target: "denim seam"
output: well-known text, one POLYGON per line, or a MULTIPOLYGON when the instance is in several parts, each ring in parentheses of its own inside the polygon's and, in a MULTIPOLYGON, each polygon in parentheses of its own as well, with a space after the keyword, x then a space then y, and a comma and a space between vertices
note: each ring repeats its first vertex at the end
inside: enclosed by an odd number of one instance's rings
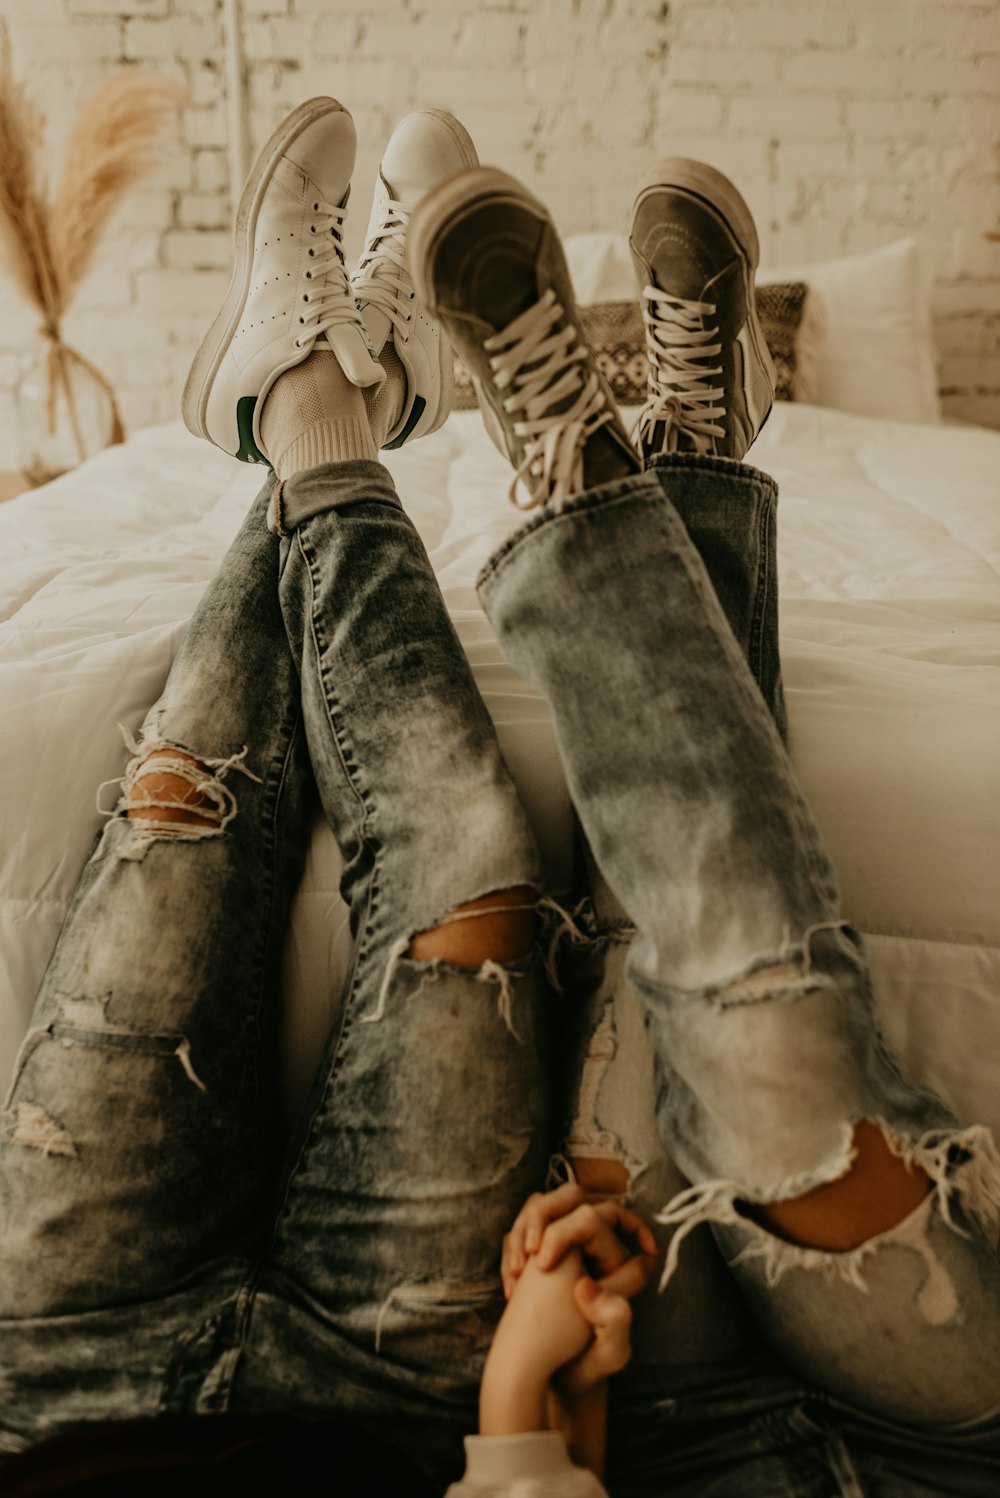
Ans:
POLYGON ((338 701, 325 664, 326 653, 317 622, 315 558, 314 553, 307 549, 303 535, 309 521, 305 521, 295 531, 295 540, 309 576, 310 592, 309 629, 316 654, 316 663, 321 684, 324 707, 331 736, 345 777, 362 809, 362 842, 368 844, 367 829, 371 808, 369 795, 360 783, 353 767, 355 763, 353 759, 348 764, 342 732, 332 705, 338 701))
POLYGON ((261 1019, 266 997, 267 951, 274 934, 275 904, 279 892, 275 875, 279 843, 278 822, 282 799, 297 738, 302 726, 301 710, 296 703, 283 724, 286 735, 278 773, 266 775, 262 791, 263 806, 260 822, 263 841, 264 865, 266 871, 268 920, 261 924, 253 959, 257 987, 255 1003, 247 1009, 243 1091, 250 1105, 245 1124, 251 1146, 256 1143, 262 1096, 260 1069, 262 1032, 261 1019))
MULTIPOLYGON (((207 1332, 212 1332, 216 1354, 211 1367, 206 1370, 199 1387, 199 1399, 206 1380, 213 1374, 222 1356, 237 1350, 241 1356, 246 1344, 253 1304, 262 1274, 262 1265, 258 1259, 250 1264, 236 1289, 223 1305, 211 1311, 182 1337, 175 1348, 173 1359, 166 1369, 160 1391, 157 1414, 161 1417, 169 1412, 172 1393, 184 1378, 187 1356, 207 1332), (235 1336, 219 1345, 219 1338, 228 1316, 235 1317, 235 1336)), ((240 1358, 235 1358, 218 1392, 222 1412, 229 1408, 236 1373, 240 1358)))
MULTIPOLYGON (((355 1022, 358 992, 366 973, 369 955, 376 940, 381 861, 377 842, 372 843, 362 831, 362 840, 371 851, 372 866, 367 885, 365 912, 354 946, 350 969, 345 978, 339 1030, 328 1065, 326 1079, 295 1157, 286 1171, 281 1199, 273 1215, 271 1242, 273 1246, 286 1215, 294 1179, 307 1160, 315 1144, 319 1122, 327 1113, 334 1084, 341 1068, 345 1047, 355 1022)), ((358 784, 356 775, 345 759, 343 742, 331 704, 337 699, 323 666, 324 657, 317 625, 315 605, 316 593, 312 562, 303 538, 306 521, 296 529, 294 537, 308 574, 311 594, 310 628, 323 690, 322 694, 331 736, 346 779, 363 810, 362 829, 367 826, 371 806, 370 795, 358 784)))
POLYGON ((342 1066, 345 1049, 356 1020, 357 996, 366 971, 366 965, 376 926, 379 864, 376 860, 368 885, 364 920, 352 957, 351 965, 344 982, 345 997, 340 1011, 338 1032, 328 1063, 322 1091, 315 1104, 294 1159, 289 1161, 285 1171, 280 1200, 275 1205, 269 1242, 272 1251, 289 1209, 290 1198, 295 1179, 314 1150, 321 1121, 327 1114, 335 1081, 342 1066))
POLYGON ((750 624, 749 655, 754 676, 763 693, 764 641, 764 621, 770 589, 770 559, 767 544, 769 529, 770 497, 755 485, 755 497, 757 504, 757 579, 750 624))

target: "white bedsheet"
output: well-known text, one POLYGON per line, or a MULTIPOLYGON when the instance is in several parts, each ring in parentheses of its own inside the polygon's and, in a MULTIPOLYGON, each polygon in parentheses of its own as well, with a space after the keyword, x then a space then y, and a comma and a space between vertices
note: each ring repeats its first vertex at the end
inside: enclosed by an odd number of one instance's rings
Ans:
MULTIPOLYGON (((889 1035, 913 1074, 939 1088, 960 1116, 1000 1126, 1000 436, 978 429, 873 422, 815 407, 778 406, 751 456, 779 480, 782 641, 794 761, 841 874, 846 913, 869 937, 889 1035)), ((44 490, 0 505, 0 808, 0 1079, 6 1078, 81 867, 100 822, 95 787, 121 774, 127 754, 117 724, 135 731, 160 691, 185 625, 260 481, 260 471, 238 465, 176 425, 148 429, 44 490)), ((545 705, 503 661, 472 589, 478 566, 518 520, 504 499, 510 470, 485 439, 476 413, 456 414, 436 436, 386 458, 420 530, 541 839, 554 888, 566 886, 572 819, 545 705)), ((346 960, 346 914, 337 892, 340 856, 326 826, 317 826, 286 950, 286 1089, 291 1099, 302 1089, 323 1039, 346 960)))

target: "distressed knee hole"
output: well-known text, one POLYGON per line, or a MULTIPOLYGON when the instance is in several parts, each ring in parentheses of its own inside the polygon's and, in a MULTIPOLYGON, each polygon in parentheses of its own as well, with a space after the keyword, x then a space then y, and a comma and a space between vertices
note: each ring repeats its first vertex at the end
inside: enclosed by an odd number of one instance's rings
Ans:
POLYGON ((529 886, 517 886, 510 889, 491 893, 456 907, 439 925, 412 937, 404 955, 418 961, 440 960, 457 966, 477 968, 488 962, 506 964, 527 956, 537 940, 537 892, 529 886))
POLYGON ((578 1183, 584 1190, 610 1195, 624 1195, 630 1189, 630 1173, 624 1163, 616 1159, 584 1157, 570 1155, 569 1159, 578 1183))
POLYGON ((801 966, 791 963, 783 963, 776 966, 756 970, 734 982, 719 994, 726 1004, 754 1003, 768 998, 777 991, 801 983, 803 976, 801 966))
POLYGON ((39 1151, 46 1156, 55 1155, 73 1158, 77 1157, 77 1147, 70 1135, 43 1107, 32 1103, 24 1102, 18 1104, 5 1115, 11 1122, 10 1138, 12 1142, 39 1151))
POLYGON ((736 1203, 741 1213, 787 1241, 803 1246, 835 1252, 847 1252, 896 1226, 914 1211, 933 1187, 930 1177, 921 1167, 905 1160, 877 1124, 863 1118, 855 1124, 852 1137, 852 1159, 846 1171, 835 1179, 794 1198, 769 1204, 736 1203))
POLYGON ((209 805, 206 794, 195 781, 173 769, 157 770, 150 768, 156 760, 165 759, 176 765, 179 760, 208 779, 212 772, 192 756, 173 749, 153 750, 136 772, 130 790, 130 800, 125 813, 129 819, 143 819, 154 815, 155 820, 207 827, 218 826, 218 818, 200 813, 199 808, 209 805))

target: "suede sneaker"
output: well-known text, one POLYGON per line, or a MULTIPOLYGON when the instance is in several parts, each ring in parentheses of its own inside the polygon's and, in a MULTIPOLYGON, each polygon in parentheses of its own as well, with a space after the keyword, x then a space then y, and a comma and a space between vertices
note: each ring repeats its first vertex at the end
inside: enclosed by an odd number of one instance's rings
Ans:
POLYGON ((611 391, 585 339, 562 246, 547 210, 516 179, 497 169, 481 168, 462 173, 432 190, 412 214, 407 260, 416 290, 433 316, 440 318, 477 391, 486 429, 497 447, 516 467, 509 498, 526 510, 548 502, 558 506, 581 490, 639 471, 639 462, 618 414, 611 391), (521 482, 527 498, 518 497, 521 482))
POLYGON ((682 158, 670 158, 655 165, 641 183, 632 212, 630 247, 643 304, 648 362, 648 398, 636 424, 635 437, 645 460, 662 453, 681 451, 742 459, 772 409, 775 378, 773 365, 756 311, 754 275, 759 259, 758 237, 750 210, 730 180, 708 165, 682 158))

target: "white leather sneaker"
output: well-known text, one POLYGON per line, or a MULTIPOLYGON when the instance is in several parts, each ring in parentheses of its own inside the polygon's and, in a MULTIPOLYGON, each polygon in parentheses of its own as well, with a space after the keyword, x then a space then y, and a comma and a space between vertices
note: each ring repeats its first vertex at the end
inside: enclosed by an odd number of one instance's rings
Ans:
POLYGON ((404 260, 409 215, 421 198, 441 181, 479 163, 473 142, 460 122, 445 111, 430 109, 409 114, 396 127, 384 152, 375 189, 365 246, 351 281, 373 346, 379 354, 390 336, 406 373, 407 387, 402 413, 382 446, 394 448, 440 428, 450 411, 453 393, 452 356, 449 342, 416 294, 404 260))
POLYGON ((258 425, 266 394, 282 371, 302 362, 317 344, 331 348, 350 380, 361 388, 381 383, 385 377, 356 306, 344 261, 342 236, 356 151, 356 131, 350 114, 333 98, 315 98, 301 105, 285 119, 266 144, 248 178, 235 221, 235 269, 225 301, 194 360, 182 397, 182 414, 189 429, 245 462, 269 462, 258 425))

